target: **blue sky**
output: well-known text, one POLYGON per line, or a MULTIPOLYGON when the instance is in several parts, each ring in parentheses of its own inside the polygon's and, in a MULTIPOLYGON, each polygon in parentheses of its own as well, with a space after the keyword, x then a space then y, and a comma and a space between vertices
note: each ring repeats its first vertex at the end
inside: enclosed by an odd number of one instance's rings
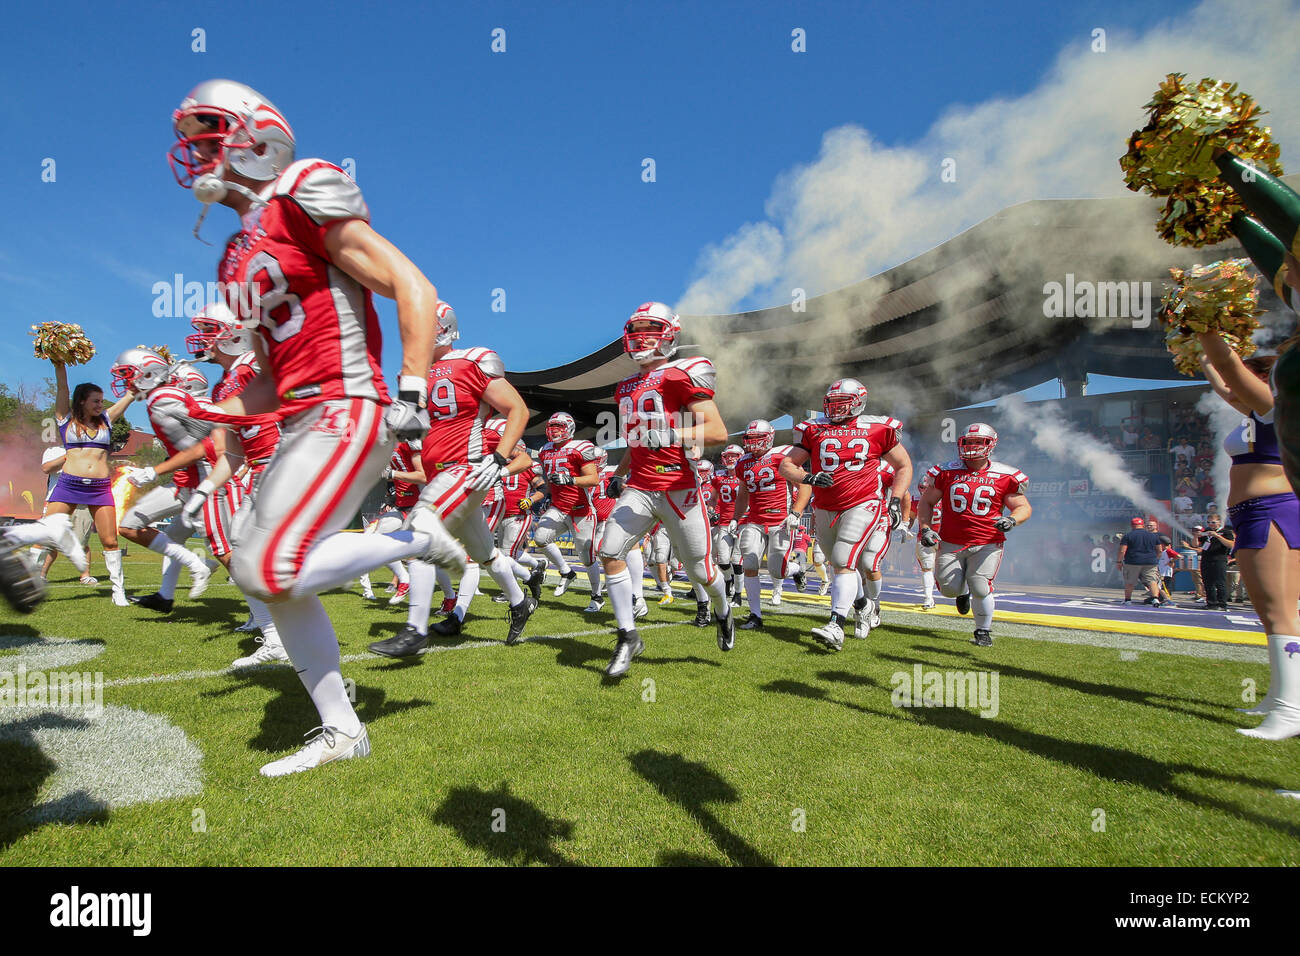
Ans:
MULTIPOLYGON (((501 4, 230 4, 117 4, 81 3, 22 4, 8 10, 0 60, 0 127, 7 131, 0 176, 8 209, 0 239, 0 382, 36 382, 50 372, 31 356, 28 326, 45 318, 80 322, 101 350, 93 364, 71 374, 107 384, 109 361, 124 346, 167 342, 178 352, 189 324, 152 316, 153 284, 181 272, 188 281, 212 279, 216 250, 189 235, 200 205, 173 181, 164 157, 171 143, 170 112, 194 83, 217 75, 243 80, 269 96, 296 128, 300 157, 351 158, 377 227, 418 263, 460 315, 464 343, 494 346, 513 370, 542 368, 581 356, 615 338, 627 314, 643 299, 677 300, 696 273, 701 251, 758 217, 780 174, 815 157, 825 131, 852 122, 886 144, 917 139, 951 106, 1019 95, 1035 87, 1064 48, 1086 45, 1092 28, 1141 32, 1184 7, 1156 2, 1045 4, 501 4), (791 52, 791 30, 805 29, 808 53, 791 52), (491 53, 491 30, 505 28, 507 52, 491 53), (640 179, 644 157, 655 158, 656 183, 640 179), (193 29, 206 30, 206 52, 191 51, 193 29), (506 291, 506 312, 490 311, 496 288, 506 291), (56 181, 42 182, 42 162, 55 160, 56 181)), ((203 233, 217 243, 237 225, 232 212, 216 207, 203 233)), ((397 352, 393 309, 381 302, 389 369, 397 352)))

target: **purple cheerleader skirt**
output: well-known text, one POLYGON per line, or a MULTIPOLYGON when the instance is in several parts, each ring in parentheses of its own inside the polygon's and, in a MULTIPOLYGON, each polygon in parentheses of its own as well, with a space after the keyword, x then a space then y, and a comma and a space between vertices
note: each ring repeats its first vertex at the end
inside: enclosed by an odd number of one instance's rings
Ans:
POLYGON ((1228 515, 1235 534, 1234 553, 1241 548, 1262 549, 1266 546, 1272 525, 1276 524, 1290 549, 1300 549, 1300 500, 1292 493, 1283 493, 1248 499, 1229 508, 1228 515))
POLYGON ((98 506, 103 505, 116 506, 112 491, 112 480, 108 478, 87 478, 72 476, 60 472, 53 491, 49 497, 49 501, 87 506, 98 506))

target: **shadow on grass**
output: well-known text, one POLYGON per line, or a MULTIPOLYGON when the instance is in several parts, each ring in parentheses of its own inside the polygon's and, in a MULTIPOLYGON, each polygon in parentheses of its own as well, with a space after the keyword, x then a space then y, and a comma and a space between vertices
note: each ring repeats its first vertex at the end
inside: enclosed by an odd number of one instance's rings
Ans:
MULTIPOLYGON (((304 743, 303 735, 319 724, 319 716, 296 673, 291 666, 279 664, 250 668, 231 673, 232 682, 225 687, 200 693, 203 698, 214 699, 238 693, 254 684, 276 693, 264 708, 259 731, 248 742, 250 749, 267 753, 296 749, 304 743)), ((360 719, 366 723, 373 723, 389 715, 431 705, 430 701, 418 698, 389 701, 385 689, 357 684, 355 688, 355 708, 360 719)))
POLYGON ((86 725, 87 721, 52 713, 39 713, 14 722, 0 725, 0 814, 0 849, 7 848, 27 834, 51 823, 68 822, 103 824, 110 818, 107 805, 82 789, 43 804, 37 802, 38 794, 48 778, 57 770, 57 766, 40 748, 35 737, 35 731, 47 729, 73 729, 86 725))
POLYGON ((460 787, 452 789, 442 804, 431 816, 433 822, 453 830, 463 843, 501 862, 519 865, 574 866, 581 865, 561 855, 555 847, 555 841, 572 839, 574 824, 569 821, 551 817, 534 804, 510 793, 509 783, 502 781, 495 790, 488 791, 475 787, 460 787))
MULTIPOLYGON (((740 801, 740 795, 731 784, 705 764, 689 760, 678 754, 669 754, 654 750, 643 750, 628 756, 634 770, 652 784, 666 798, 686 810, 701 826, 720 851, 734 864, 752 866, 773 866, 773 862, 726 827, 706 808, 706 804, 733 803, 740 801)), ((675 853, 668 855, 672 862, 665 865, 684 865, 684 861, 697 862, 701 858, 675 853)))

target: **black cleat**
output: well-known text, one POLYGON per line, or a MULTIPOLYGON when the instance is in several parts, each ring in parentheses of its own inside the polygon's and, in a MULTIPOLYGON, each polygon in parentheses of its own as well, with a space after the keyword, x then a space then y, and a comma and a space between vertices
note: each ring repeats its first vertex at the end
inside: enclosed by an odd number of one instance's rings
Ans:
POLYGON ((540 602, 542 590, 546 575, 546 570, 545 566, 540 566, 535 569, 527 580, 526 584, 535 602, 540 602))
POLYGON ((751 612, 739 626, 743 630, 762 630, 764 625, 762 617, 751 612))
POLYGON ((955 599, 956 608, 959 614, 964 615, 969 614, 971 601, 969 593, 958 595, 955 599))
POLYGON ((607 677, 621 677, 629 670, 632 659, 644 652, 644 644, 635 629, 625 630, 619 629, 618 634, 618 642, 613 657, 604 672, 607 677))
POLYGON ((992 647, 993 641, 990 630, 986 629, 975 629, 972 643, 978 646, 985 647, 992 647))
POLYGON ((393 637, 386 640, 369 644, 369 651, 386 657, 399 658, 417 655, 428 643, 428 639, 425 635, 421 635, 414 627, 408 624, 393 637))
POLYGON ((460 634, 462 629, 462 621, 453 614, 451 614, 439 622, 433 625, 431 629, 433 633, 445 637, 452 637, 460 634))
POLYGON ((716 621, 717 629, 717 643, 720 650, 729 651, 734 647, 735 633, 734 615, 730 613, 724 617, 718 617, 716 621))
POLYGON ((802 592, 805 590, 806 582, 806 572, 802 571, 797 571, 792 574, 792 578, 796 586, 797 591, 802 592))
POLYGON ((711 608, 709 602, 697 602, 697 613, 693 623, 697 627, 708 627, 712 620, 711 608))
POLYGON ((568 573, 561 575, 560 583, 556 587, 554 593, 556 597, 562 596, 577 577, 577 572, 571 569, 568 573))
POLYGON ((510 621, 508 634, 505 643, 511 646, 515 645, 521 641, 525 625, 538 606, 538 602, 527 594, 522 601, 511 607, 509 617, 510 621))
POLYGON ((6 544, 0 532, 0 591, 16 611, 30 614, 47 596, 46 582, 25 555, 21 553, 27 546, 6 544))
POLYGON ((174 608, 174 600, 163 598, 159 592, 136 596, 132 596, 129 600, 138 606, 163 613, 170 613, 174 608))

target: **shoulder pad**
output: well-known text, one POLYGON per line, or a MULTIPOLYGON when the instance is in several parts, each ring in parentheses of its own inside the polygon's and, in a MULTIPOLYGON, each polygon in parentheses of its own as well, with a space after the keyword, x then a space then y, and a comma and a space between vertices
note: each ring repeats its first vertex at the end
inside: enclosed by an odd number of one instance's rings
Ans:
POLYGON ((152 409, 156 404, 179 403, 184 409, 185 405, 184 397, 185 393, 178 387, 170 385, 164 385, 150 391, 146 397, 146 407, 152 409))
POLYGON ((498 354, 490 349, 478 347, 454 350, 446 354, 440 361, 461 360, 468 361, 478 365, 481 371, 490 378, 499 378, 504 376, 504 365, 498 354))
POLYGON ((693 357, 671 361, 662 366, 663 370, 675 369, 680 371, 695 385, 713 390, 716 388, 716 370, 711 360, 704 357, 693 357))
POLYGON ((274 196, 289 196, 318 224, 339 220, 358 218, 369 222, 369 212, 358 185, 339 167, 320 159, 308 159, 295 162, 279 177, 274 188, 274 196))
POLYGON ((256 372, 260 370, 256 360, 256 353, 252 349, 240 355, 232 364, 231 370, 242 367, 250 367, 256 372))
POLYGON ((586 461, 593 461, 599 459, 599 452, 591 441, 583 439, 572 439, 565 446, 564 451, 569 454, 574 454, 578 455, 586 461))
POLYGON ((898 430, 902 428, 902 422, 889 416, 861 415, 857 420, 860 427, 865 427, 871 425, 883 425, 891 429, 898 430))
POLYGON ((794 431, 806 431, 820 424, 821 415, 817 417, 806 419, 794 426, 794 431))
POLYGON ((790 445, 783 445, 779 446, 775 446, 767 453, 770 455, 778 455, 782 457, 788 456, 793 449, 794 446, 790 445))

